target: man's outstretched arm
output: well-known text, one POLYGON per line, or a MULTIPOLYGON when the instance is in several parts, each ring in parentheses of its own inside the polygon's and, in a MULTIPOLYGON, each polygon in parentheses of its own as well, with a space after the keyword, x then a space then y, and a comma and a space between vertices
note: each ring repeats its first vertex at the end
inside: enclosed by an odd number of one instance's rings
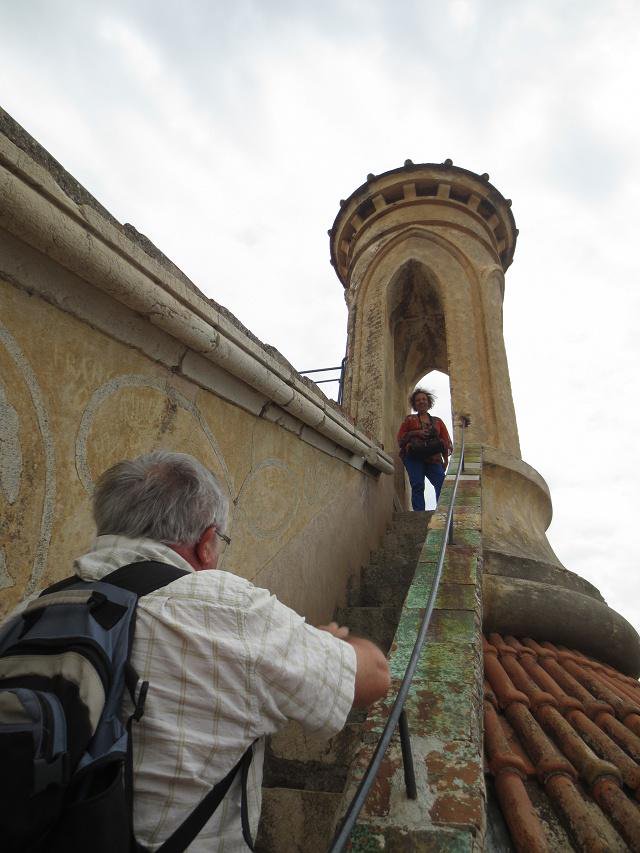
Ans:
POLYGON ((351 636, 347 627, 338 625, 333 622, 328 625, 317 627, 330 633, 337 638, 351 645, 355 652, 357 662, 353 706, 357 708, 366 708, 378 699, 386 695, 390 685, 390 676, 388 663, 382 651, 372 642, 363 638, 351 636))

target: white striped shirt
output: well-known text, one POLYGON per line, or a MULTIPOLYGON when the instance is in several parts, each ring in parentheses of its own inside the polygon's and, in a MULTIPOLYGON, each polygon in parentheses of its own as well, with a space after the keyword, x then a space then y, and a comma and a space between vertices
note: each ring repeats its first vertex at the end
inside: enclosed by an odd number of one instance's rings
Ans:
MULTIPOLYGON (((75 561, 75 572, 85 580, 98 580, 123 565, 143 560, 155 560, 188 570, 189 574, 139 600, 132 662, 141 679, 150 681, 144 716, 134 727, 134 814, 136 838, 142 844, 155 850, 189 814, 212 786, 223 778, 253 741, 278 730, 289 720, 297 720, 309 731, 332 735, 343 727, 354 696, 356 661, 353 647, 312 626, 268 592, 229 572, 215 570, 195 572, 175 551, 154 541, 106 535, 98 537, 92 551, 75 561)), ((242 838, 240 819, 240 779, 236 778, 226 798, 188 850, 192 853, 243 853, 248 849, 242 838)), ((259 739, 249 773, 248 796, 250 824, 254 840, 259 816, 264 745, 259 739)))

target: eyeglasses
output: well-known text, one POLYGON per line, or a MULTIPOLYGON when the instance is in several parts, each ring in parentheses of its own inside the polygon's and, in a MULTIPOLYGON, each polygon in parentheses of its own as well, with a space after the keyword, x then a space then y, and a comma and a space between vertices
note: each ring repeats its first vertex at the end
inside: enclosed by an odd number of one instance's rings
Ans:
POLYGON ((223 541, 228 545, 232 544, 231 543, 231 538, 227 535, 223 533, 216 529, 215 534, 223 541))

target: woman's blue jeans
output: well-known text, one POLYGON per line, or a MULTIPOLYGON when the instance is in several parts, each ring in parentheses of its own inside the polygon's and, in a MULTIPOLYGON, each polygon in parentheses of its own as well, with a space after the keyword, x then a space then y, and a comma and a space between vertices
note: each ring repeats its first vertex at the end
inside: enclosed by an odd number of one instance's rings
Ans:
POLYGON ((403 461, 406 469, 408 473, 412 491, 412 509, 415 511, 425 511, 425 505, 424 493, 425 485, 425 476, 434 487, 437 502, 445 476, 445 468, 443 464, 437 463, 427 463, 408 454, 403 461))

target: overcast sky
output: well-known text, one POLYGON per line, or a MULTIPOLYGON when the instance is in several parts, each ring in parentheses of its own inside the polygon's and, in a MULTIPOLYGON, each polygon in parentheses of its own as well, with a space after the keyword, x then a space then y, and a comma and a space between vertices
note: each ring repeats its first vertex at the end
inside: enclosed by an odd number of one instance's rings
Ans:
POLYGON ((638 240, 640 200, 640 6, 637 2, 417 0, 326 0, 322 2, 181 0, 99 0, 0 0, 0 100, 3 106, 121 221, 134 223, 207 294, 230 309, 261 339, 276 346, 299 370, 339 364, 345 349, 346 315, 342 287, 329 264, 328 230, 343 199, 371 173, 398 167, 406 160, 453 163, 490 176, 493 184, 510 199, 520 232, 514 262, 506 277, 505 334, 523 455, 548 481, 555 507, 549 538, 565 566, 594 582, 610 604, 640 628, 640 592, 636 502, 640 449, 636 436, 639 342, 638 240))

